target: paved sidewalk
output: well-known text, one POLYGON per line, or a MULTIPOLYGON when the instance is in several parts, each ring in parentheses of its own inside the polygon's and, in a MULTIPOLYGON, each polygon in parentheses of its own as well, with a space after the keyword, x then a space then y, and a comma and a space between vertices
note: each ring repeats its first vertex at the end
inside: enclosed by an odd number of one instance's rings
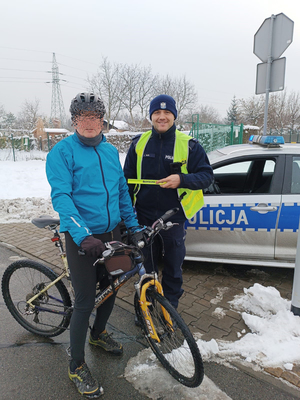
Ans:
MULTIPOLYGON (((265 286, 273 286, 278 290, 283 298, 291 299, 293 279, 293 270, 289 269, 277 271, 276 269, 258 270, 238 266, 234 267, 225 265, 185 262, 183 268, 184 288, 185 292, 180 300, 179 311, 181 315, 190 328, 192 332, 201 332, 203 340, 220 339, 234 341, 242 334, 249 332, 248 328, 244 323, 240 314, 230 309, 228 302, 233 300, 234 296, 243 294, 243 288, 248 288, 257 282, 265 286), (222 314, 218 312, 219 307, 223 309, 222 314)), ((49 241, 53 234, 47 230, 42 230, 29 223, 13 223, 11 224, 0 224, 0 243, 12 246, 23 256, 41 261, 55 270, 62 265, 56 247, 49 241)), ((117 304, 133 314, 134 310, 133 305, 134 289, 132 281, 128 281, 118 292, 117 304)), ((300 388, 300 366, 294 365, 293 371, 289 371, 278 368, 269 368, 264 371, 274 376, 279 377, 300 388)))

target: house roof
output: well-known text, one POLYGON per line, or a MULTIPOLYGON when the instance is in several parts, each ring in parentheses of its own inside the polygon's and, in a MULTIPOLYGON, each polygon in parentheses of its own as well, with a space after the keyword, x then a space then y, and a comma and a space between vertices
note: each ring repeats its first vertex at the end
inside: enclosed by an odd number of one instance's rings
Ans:
POLYGON ((118 129, 122 129, 127 130, 128 128, 128 124, 125 122, 121 120, 116 120, 114 121, 110 121, 110 124, 114 123, 113 124, 113 126, 118 129))
POLYGON ((69 130, 62 128, 44 128, 44 131, 48 133, 69 133, 69 130))

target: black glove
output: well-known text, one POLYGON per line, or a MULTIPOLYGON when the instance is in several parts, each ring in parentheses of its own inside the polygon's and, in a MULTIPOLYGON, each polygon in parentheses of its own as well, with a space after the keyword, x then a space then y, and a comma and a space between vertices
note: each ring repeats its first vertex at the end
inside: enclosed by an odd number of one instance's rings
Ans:
POLYGON ((107 249, 106 248, 104 244, 100 239, 96 239, 96 238, 92 236, 87 236, 81 243, 81 247, 84 251, 86 255, 92 257, 96 258, 102 255, 103 251, 107 249))
POLYGON ((129 228, 131 235, 130 234, 132 242, 133 242, 136 246, 139 241, 144 241, 145 245, 147 245, 149 241, 150 235, 150 234, 152 231, 150 227, 144 226, 138 225, 140 226, 137 226, 129 228))

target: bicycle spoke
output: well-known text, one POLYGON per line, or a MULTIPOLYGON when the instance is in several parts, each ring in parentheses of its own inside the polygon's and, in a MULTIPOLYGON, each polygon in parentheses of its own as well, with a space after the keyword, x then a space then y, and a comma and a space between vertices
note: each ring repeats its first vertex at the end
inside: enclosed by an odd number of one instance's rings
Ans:
POLYGON ((143 329, 152 349, 166 370, 176 379, 181 383, 190 387, 196 387, 201 383, 204 375, 202 359, 196 343, 188 328, 177 312, 165 298, 152 289, 148 289, 146 294, 147 300, 152 304, 147 307, 152 319, 153 325, 159 338, 159 342, 151 337, 147 323, 141 310, 136 296, 135 301, 135 306, 137 315, 142 323, 143 329), (172 326, 166 321, 163 315, 164 308, 169 314, 173 323, 172 326))
POLYGON ((57 278, 56 274, 41 264, 26 260, 21 260, 10 265, 5 272, 2 282, 2 286, 3 296, 9 310, 16 320, 25 328, 31 332, 46 336, 56 336, 65 330, 69 323, 71 307, 71 303, 69 295, 63 283, 60 281, 46 290, 45 289, 51 282, 57 278), (32 301, 33 308, 28 302, 32 298, 41 292, 41 294, 32 301))

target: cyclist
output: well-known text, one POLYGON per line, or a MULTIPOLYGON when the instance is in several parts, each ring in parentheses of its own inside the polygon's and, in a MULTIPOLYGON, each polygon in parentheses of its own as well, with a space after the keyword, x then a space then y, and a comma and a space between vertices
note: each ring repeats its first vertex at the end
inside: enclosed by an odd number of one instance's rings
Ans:
POLYGON ((160 95, 151 100, 149 113, 152 124, 152 130, 136 136, 130 147, 125 161, 124 172, 126 178, 157 180, 157 185, 142 185, 138 186, 129 185, 136 209, 139 223, 145 225, 150 225, 161 215, 172 207, 179 207, 180 211, 169 220, 178 224, 168 231, 161 231, 161 242, 158 235, 152 249, 148 247, 144 249, 145 257, 145 267, 147 272, 153 272, 152 257, 157 271, 157 262, 159 255, 163 254, 163 264, 162 284, 165 296, 176 309, 178 305, 178 301, 183 292, 182 285, 182 265, 185 255, 185 233, 184 224, 187 218, 191 218, 204 205, 202 190, 210 185, 213 179, 213 172, 206 154, 201 145, 194 139, 177 130, 174 122, 177 117, 176 101, 169 95, 160 95), (179 197, 184 195, 180 203, 179 197))
MULTIPOLYGON (((75 133, 56 144, 47 156, 46 169, 47 177, 51 187, 51 196, 54 209, 60 214, 61 232, 65 232, 66 251, 72 282, 75 292, 75 303, 70 325, 70 346, 71 358, 69 366, 69 377, 75 384, 79 392, 89 398, 97 398, 103 393, 103 389, 92 376, 85 362, 85 354, 84 350, 90 315, 93 309, 97 282, 100 282, 100 287, 105 287, 109 285, 109 281, 100 268, 92 265, 105 249, 104 242, 114 240, 121 240, 120 230, 118 225, 122 218, 127 228, 139 226, 133 210, 127 186, 120 163, 117 149, 106 141, 102 131, 105 108, 101 99, 93 93, 79 93, 72 101, 70 107, 71 118, 75 129, 75 133), (84 257, 77 254, 80 248, 86 252, 84 257)), ((122 354, 123 349, 121 344, 114 340, 106 330, 106 323, 112 311, 115 299, 114 294, 97 309, 95 320, 90 333, 89 343, 117 355, 122 354)))

